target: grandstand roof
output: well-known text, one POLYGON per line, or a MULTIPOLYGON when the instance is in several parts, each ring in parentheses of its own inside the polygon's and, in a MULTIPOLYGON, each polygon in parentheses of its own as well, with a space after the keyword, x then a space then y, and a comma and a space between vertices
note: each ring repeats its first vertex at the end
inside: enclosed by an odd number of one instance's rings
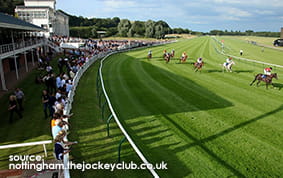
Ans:
POLYGON ((46 30, 42 28, 33 24, 27 22, 6 14, 0 12, 0 28, 6 28, 22 30, 33 31, 44 31, 46 30))

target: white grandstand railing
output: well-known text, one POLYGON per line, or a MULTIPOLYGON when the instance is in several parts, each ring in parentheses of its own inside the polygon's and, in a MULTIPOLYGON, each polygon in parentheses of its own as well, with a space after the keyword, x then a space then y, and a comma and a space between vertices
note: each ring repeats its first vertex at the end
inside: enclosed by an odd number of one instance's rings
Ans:
MULTIPOLYGON (((80 68, 76 74, 73 79, 73 88, 68 94, 67 104, 65 106, 64 110, 64 114, 66 115, 70 114, 71 108, 72 110, 72 106, 73 98, 74 98, 76 89, 78 84, 81 77, 88 68, 99 58, 100 58, 106 54, 102 53, 92 57, 82 66, 80 68)), ((68 168, 69 160, 69 153, 68 153, 64 155, 64 161, 63 159, 65 169, 64 170, 64 178, 70 178, 70 173, 68 168)), ((64 140, 67 141, 67 135, 64 140)), ((68 122, 68 120, 66 117, 65 121, 68 122)), ((66 127, 65 130, 67 130, 70 128, 66 127)))
MULTIPOLYGON (((217 52, 223 55, 230 56, 237 59, 250 62, 261 64, 271 66, 280 67, 278 68, 283 68, 283 66, 281 65, 269 63, 255 60, 254 59, 250 59, 237 56, 225 53, 224 51, 220 51, 218 48, 214 48, 218 51, 217 52)), ((221 44, 221 42, 214 37, 211 37, 219 44, 221 44)))

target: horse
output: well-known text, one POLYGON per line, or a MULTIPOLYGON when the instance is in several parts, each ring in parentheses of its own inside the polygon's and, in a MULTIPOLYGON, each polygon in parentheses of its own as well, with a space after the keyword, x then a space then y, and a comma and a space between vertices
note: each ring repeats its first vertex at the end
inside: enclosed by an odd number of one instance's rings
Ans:
POLYGON ((148 54, 147 58, 150 59, 152 58, 152 54, 148 54))
POLYGON ((228 63, 225 63, 227 62, 223 63, 223 73, 225 68, 227 72, 230 71, 228 72, 232 72, 232 66, 235 65, 234 61, 232 61, 229 63, 227 64, 229 65, 225 65, 228 63))
POLYGON ((166 54, 164 57, 164 59, 166 62, 166 63, 170 62, 171 55, 170 54, 166 54))
POLYGON ((268 85, 270 84, 273 85, 272 82, 272 80, 273 78, 278 79, 277 74, 278 73, 274 73, 270 75, 260 74, 258 74, 256 75, 254 80, 250 83, 250 86, 254 84, 253 83, 257 80, 258 80, 257 85, 258 86, 261 81, 265 82, 266 84, 266 89, 268 89, 268 85), (265 76, 264 78, 262 77, 265 76))
POLYGON ((180 59, 180 63, 185 62, 186 62, 186 60, 188 56, 186 54, 185 56, 181 56, 180 59))
POLYGON ((195 72, 200 71, 201 71, 202 68, 204 64, 204 62, 199 63, 197 62, 194 63, 194 68, 195 72))
POLYGON ((171 53, 170 52, 170 57, 172 57, 173 59, 175 52, 173 49, 171 53))

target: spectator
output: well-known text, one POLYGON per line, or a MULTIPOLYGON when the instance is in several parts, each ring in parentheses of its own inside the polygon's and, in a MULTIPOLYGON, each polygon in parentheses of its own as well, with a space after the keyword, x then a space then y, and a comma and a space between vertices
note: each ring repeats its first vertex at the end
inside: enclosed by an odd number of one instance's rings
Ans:
POLYGON ((54 148, 55 155, 57 160, 63 160, 63 156, 71 151, 68 148, 68 150, 64 148, 65 146, 63 142, 63 140, 64 136, 62 135, 58 135, 54 140, 55 143, 54 148))
MULTIPOLYGON (((62 73, 63 71, 63 67, 64 63, 63 65, 64 62, 62 58, 61 57, 58 59, 58 63, 59 73, 62 73)), ((64 49, 64 51, 65 51, 65 50, 64 49)))
POLYGON ((61 75, 58 75, 56 78, 56 85, 57 89, 61 87, 61 75))
POLYGON ((58 100, 62 95, 62 93, 60 89, 58 89, 55 95, 56 100, 58 100))
POLYGON ((56 126, 52 127, 52 134, 54 140, 58 134, 61 130, 63 130, 64 123, 62 121, 58 120, 55 121, 55 125, 56 126))
POLYGON ((51 93, 51 95, 49 95, 48 105, 50 113, 50 117, 52 117, 55 111, 55 110, 54 106, 56 101, 56 96, 55 98, 54 93, 51 93))
POLYGON ((20 88, 16 88, 15 93, 16 98, 19 105, 19 110, 21 111, 25 110, 23 108, 23 106, 24 93, 21 89, 20 91, 20 88))
POLYGON ((66 131, 63 130, 59 132, 57 136, 56 136, 54 140, 55 142, 54 148, 55 154, 57 160, 63 160, 63 156, 68 153, 70 152, 70 146, 74 144, 77 144, 77 142, 68 142, 64 141, 64 138, 66 135, 67 134, 66 131), (67 150, 66 147, 69 147, 67 150))
POLYGON ((47 110, 48 107, 49 109, 49 104, 48 106, 49 100, 49 95, 47 91, 48 90, 43 90, 42 95, 42 100, 44 113, 45 119, 48 117, 47 110))
POLYGON ((20 119, 21 118, 23 117, 20 110, 18 109, 16 96, 14 95, 10 95, 9 100, 9 105, 8 109, 10 112, 9 122, 12 123, 13 121, 13 115, 15 111, 18 115, 20 119))
POLYGON ((52 66, 48 63, 47 62, 46 71, 49 75, 50 74, 54 71, 53 70, 52 66))
POLYGON ((66 85, 66 92, 68 96, 68 93, 72 90, 73 86, 72 81, 70 80, 68 80, 68 83, 66 85))

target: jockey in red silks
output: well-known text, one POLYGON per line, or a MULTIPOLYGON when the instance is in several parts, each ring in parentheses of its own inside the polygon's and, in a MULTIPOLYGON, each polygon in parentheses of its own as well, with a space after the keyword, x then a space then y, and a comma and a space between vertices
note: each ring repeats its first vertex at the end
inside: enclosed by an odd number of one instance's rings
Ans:
POLYGON ((268 67, 264 69, 264 76, 263 74, 262 78, 267 78, 265 77, 271 75, 272 67, 268 67))

